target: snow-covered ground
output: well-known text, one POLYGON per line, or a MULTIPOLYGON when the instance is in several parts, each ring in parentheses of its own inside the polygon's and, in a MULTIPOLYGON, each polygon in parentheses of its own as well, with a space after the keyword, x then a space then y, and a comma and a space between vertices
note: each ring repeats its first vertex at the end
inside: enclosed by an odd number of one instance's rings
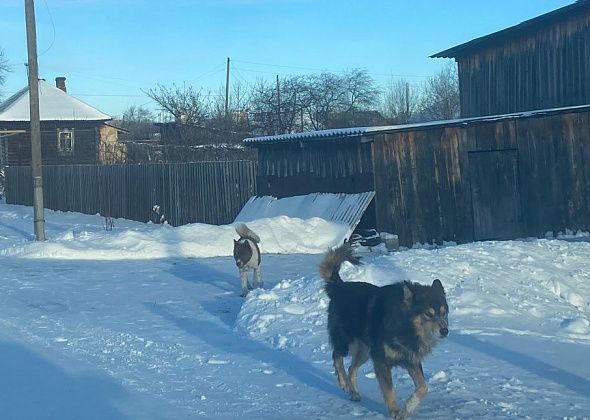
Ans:
MULTIPOLYGON (((8 419, 150 419, 245 418, 268 419, 385 418, 385 408, 369 362, 362 368, 359 383, 363 401, 351 403, 336 385, 326 333, 326 298, 316 269, 324 251, 340 242, 346 228, 317 219, 301 220, 282 217, 255 221, 247 224, 262 237, 264 289, 252 291, 246 299, 239 298, 239 277, 231 256, 233 238, 238 238, 231 226, 190 225, 177 228, 117 220, 113 231, 104 230, 102 217, 46 211, 47 242, 34 242, 32 208, 0 204, 0 417, 8 419)), ((448 293, 451 333, 423 363, 431 390, 413 417, 419 419, 532 418, 590 418, 590 243, 587 235, 572 238, 478 243, 434 249, 414 249, 389 254, 382 250, 363 250, 364 266, 343 266, 342 276, 351 281, 368 281, 381 285, 405 278, 424 283, 440 278, 448 293)), ((407 397, 413 388, 410 378, 401 370, 396 370, 394 379, 400 399, 407 397)))

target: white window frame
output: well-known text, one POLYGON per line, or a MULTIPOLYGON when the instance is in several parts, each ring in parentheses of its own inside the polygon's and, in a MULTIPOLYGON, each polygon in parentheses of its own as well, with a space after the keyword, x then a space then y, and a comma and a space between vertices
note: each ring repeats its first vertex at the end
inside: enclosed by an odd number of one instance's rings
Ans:
POLYGON ((64 155, 68 156, 74 154, 74 144, 75 142, 74 129, 63 129, 59 128, 61 129, 57 129, 57 149, 59 154, 63 156, 64 155), (67 135, 69 135, 69 146, 68 148, 67 141, 67 135))

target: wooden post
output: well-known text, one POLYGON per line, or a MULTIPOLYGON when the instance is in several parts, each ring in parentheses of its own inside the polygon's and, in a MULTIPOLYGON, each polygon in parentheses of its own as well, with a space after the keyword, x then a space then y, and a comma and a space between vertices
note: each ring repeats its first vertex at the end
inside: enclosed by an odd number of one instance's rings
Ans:
POLYGON ((230 59, 228 56, 227 60, 226 71, 226 80, 225 101, 225 113, 226 125, 227 123, 228 118, 229 98, 229 91, 230 71, 230 59))
POLYGON ((25 0, 26 29, 27 37, 28 65, 28 79, 29 89, 30 111, 31 143, 31 161, 33 188, 34 228, 35 235, 37 240, 41 241, 45 240, 45 229, 43 195, 42 168, 41 141, 39 100, 36 34, 35 16, 33 0, 25 0))
POLYGON ((280 90, 279 77, 277 74, 276 78, 276 82, 277 100, 277 111, 278 127, 277 134, 281 134, 283 133, 281 119, 281 107, 280 90))

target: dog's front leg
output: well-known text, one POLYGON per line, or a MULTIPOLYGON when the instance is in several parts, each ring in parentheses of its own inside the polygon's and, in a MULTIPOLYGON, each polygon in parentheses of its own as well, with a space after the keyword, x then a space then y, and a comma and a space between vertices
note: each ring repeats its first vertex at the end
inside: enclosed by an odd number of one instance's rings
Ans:
POLYGON ((428 386, 425 379, 421 363, 417 363, 419 364, 407 367, 407 370, 413 381, 415 386, 415 390, 413 394, 409 397, 402 412, 404 418, 405 417, 413 413, 423 398, 424 398, 428 391, 428 386))
POLYGON ((258 266, 254 268, 255 280, 255 287, 258 288, 262 288, 263 286, 263 282, 261 276, 261 270, 260 266, 258 266))
POLYGON ((248 281, 248 268, 244 268, 239 270, 240 275, 241 287, 241 292, 240 297, 245 297, 248 293, 251 288, 248 281))
POLYGON ((383 360, 374 360, 374 370, 379 383, 380 388, 382 392, 384 400, 388 410, 389 415, 393 418, 401 418, 399 417, 400 412, 397 403, 395 391, 393 387, 391 368, 383 360))

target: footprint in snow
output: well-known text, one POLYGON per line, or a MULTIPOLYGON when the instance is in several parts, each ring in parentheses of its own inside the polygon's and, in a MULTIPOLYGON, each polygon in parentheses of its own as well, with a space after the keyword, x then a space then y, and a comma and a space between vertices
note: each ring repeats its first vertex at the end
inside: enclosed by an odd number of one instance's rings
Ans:
POLYGON ((290 305, 286 305, 283 309, 284 312, 295 315, 302 315, 306 312, 304 307, 300 305, 296 304, 288 304, 290 305))
POLYGON ((210 359, 206 362, 209 364, 214 365, 222 365, 229 364, 230 362, 226 360, 218 359, 210 359))

